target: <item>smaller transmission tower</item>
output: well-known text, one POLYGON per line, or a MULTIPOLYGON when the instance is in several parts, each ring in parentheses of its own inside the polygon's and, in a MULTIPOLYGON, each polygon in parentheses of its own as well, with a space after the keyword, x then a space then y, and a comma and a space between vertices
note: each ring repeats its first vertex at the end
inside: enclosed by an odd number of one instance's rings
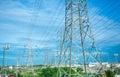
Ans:
POLYGON ((3 51, 4 49, 3 54, 3 61, 2 72, 2 76, 4 77, 5 73, 5 54, 6 50, 10 49, 9 48, 8 44, 5 44, 3 47, 3 51))
POLYGON ((44 66, 47 67, 48 65, 48 47, 47 44, 45 48, 46 48, 44 55, 44 66))
POLYGON ((20 62, 20 58, 18 58, 16 66, 16 77, 18 77, 18 74, 20 66, 19 64, 20 62))
POLYGON ((33 66, 33 61, 32 48, 32 44, 30 42, 27 46, 28 52, 27 50, 27 55, 26 66, 32 68, 33 66))
POLYGON ((115 64, 119 63, 118 62, 118 53, 114 53, 115 64))
POLYGON ((32 49, 33 45, 32 44, 31 39, 30 39, 28 44, 26 45, 27 51, 27 55, 26 64, 26 68, 27 72, 30 76, 28 77, 34 77, 34 73, 33 62, 33 56, 32 49))
POLYGON ((53 52, 51 60, 51 65, 53 65, 54 67, 55 63, 55 57, 53 52))
POLYGON ((19 64, 21 64, 20 61, 20 56, 21 56, 19 52, 18 55, 16 66, 16 77, 18 77, 19 70, 21 65, 19 64))

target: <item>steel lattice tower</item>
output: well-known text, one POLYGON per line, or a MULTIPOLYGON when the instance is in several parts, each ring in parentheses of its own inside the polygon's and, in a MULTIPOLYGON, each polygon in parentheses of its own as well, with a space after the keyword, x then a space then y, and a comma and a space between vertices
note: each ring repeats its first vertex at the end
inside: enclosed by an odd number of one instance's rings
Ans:
POLYGON ((33 59, 32 46, 33 46, 31 40, 32 39, 28 40, 31 41, 26 45, 27 49, 27 53, 26 66, 27 70, 26 68, 28 74, 31 73, 30 76, 30 77, 34 77, 34 72, 33 63, 33 59))
MULTIPOLYGON (((83 57, 81 58, 83 61, 84 67, 84 71, 87 72, 87 65, 88 61, 92 60, 89 58, 91 57, 95 59, 96 55, 92 55, 92 52, 95 51, 96 51, 95 43, 94 38, 91 32, 91 29, 89 23, 88 11, 87 4, 87 0, 65 0, 65 26, 64 33, 62 41, 61 49, 60 53, 59 68, 60 66, 60 65, 64 65, 68 66, 69 64, 69 72, 70 73, 66 72, 67 75, 65 76, 71 77, 72 75, 71 73, 72 67, 74 63, 73 56, 72 52, 74 51, 75 52, 79 52, 80 55, 81 53, 83 57), (89 53, 89 57, 88 55, 89 53), (77 47, 79 48, 76 48, 77 47)), ((59 70, 59 77, 61 77, 61 67, 59 70)))
POLYGON ((27 46, 28 46, 27 56, 26 65, 28 67, 33 67, 33 62, 32 58, 33 60, 32 51, 32 44, 28 44, 27 46))
POLYGON ((118 55, 119 57, 118 53, 114 53, 115 63, 116 65, 118 62, 118 55))
POLYGON ((48 46, 44 47, 46 48, 46 50, 44 54, 44 66, 47 67, 48 65, 48 46))

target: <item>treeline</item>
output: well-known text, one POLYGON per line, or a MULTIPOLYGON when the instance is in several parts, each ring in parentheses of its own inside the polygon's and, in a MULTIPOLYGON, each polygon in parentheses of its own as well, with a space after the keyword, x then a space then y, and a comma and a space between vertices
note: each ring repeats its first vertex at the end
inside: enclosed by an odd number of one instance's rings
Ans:
MULTIPOLYGON (((38 67, 40 68, 31 69, 27 70, 29 69, 24 68, 17 70, 19 71, 14 71, 9 69, 5 70, 7 75, 13 75, 15 77, 60 77, 58 76, 63 77, 69 77, 69 69, 71 68, 67 67, 58 67, 60 68, 56 67, 38 67)), ((117 68, 117 69, 113 71, 114 70, 108 70, 104 72, 106 73, 102 74, 89 73, 85 73, 82 68, 74 68, 76 69, 72 69, 71 72, 71 77, 115 77, 115 74, 120 74, 120 68, 117 68)))

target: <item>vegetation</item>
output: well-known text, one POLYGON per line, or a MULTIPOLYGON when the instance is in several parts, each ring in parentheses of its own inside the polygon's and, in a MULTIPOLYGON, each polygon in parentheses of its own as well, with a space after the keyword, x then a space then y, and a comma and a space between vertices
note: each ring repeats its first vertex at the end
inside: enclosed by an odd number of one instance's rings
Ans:
POLYGON ((41 77, 57 77, 57 72, 58 68, 55 67, 53 68, 48 67, 41 70, 41 77))
POLYGON ((120 75, 120 68, 116 68, 114 72, 116 72, 114 73, 120 75))
POLYGON ((109 70, 107 70, 106 72, 105 70, 106 77, 115 77, 115 73, 113 71, 109 70))
POLYGON ((6 74, 14 74, 16 73, 12 70, 8 69, 7 71, 6 69, 6 74))
MULTIPOLYGON (((14 75, 14 76, 18 75, 18 77, 59 77, 57 76, 61 75, 61 77, 69 77, 69 69, 71 68, 67 67, 59 67, 61 68, 55 67, 38 67, 33 69, 35 70, 32 72, 30 71, 32 70, 28 70, 24 68, 19 69, 19 70, 18 74, 14 68, 14 70, 10 70, 10 69, 5 70, 6 72, 6 74, 10 75, 14 75)), ((82 68, 78 67, 79 68, 72 69, 71 72, 71 77, 80 77, 77 75, 81 75, 83 77, 115 77, 115 74, 120 74, 120 68, 115 68, 117 69, 113 71, 109 70, 105 71, 105 74, 101 74, 97 75, 99 74, 96 75, 95 73, 85 73, 82 68)))

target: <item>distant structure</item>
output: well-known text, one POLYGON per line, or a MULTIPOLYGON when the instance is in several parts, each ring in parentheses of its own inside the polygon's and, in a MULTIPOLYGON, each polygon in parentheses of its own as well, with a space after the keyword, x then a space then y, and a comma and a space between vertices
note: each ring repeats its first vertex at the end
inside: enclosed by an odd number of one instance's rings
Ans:
MULTIPOLYGON (((72 52, 75 51, 80 53, 76 55, 80 56, 78 55, 81 54, 82 54, 82 57, 77 59, 82 61, 81 62, 84 64, 84 68, 83 68, 86 73, 88 69, 89 70, 88 68, 87 70, 87 65, 89 61, 93 60, 94 61, 98 61, 97 58, 97 50, 95 45, 95 41, 93 35, 92 35, 90 26, 89 22, 88 11, 87 4, 87 0, 65 0, 65 26, 64 33, 63 37, 62 42, 60 53, 59 66, 57 67, 60 67, 60 65, 65 65, 69 66, 69 71, 65 71, 65 73, 63 74, 61 74, 63 69, 59 68, 59 75, 57 76, 62 77, 62 75, 69 77, 74 76, 71 74, 71 70, 75 69, 73 68, 72 68, 74 64, 73 57, 72 59, 73 55, 72 52), (77 46, 78 47, 77 49, 73 46, 77 46), (96 54, 93 54, 91 53, 96 52, 96 54), (88 54, 89 56, 89 57, 87 56, 88 54)), ((78 74, 77 76, 79 76, 78 74)))
POLYGON ((55 57, 54 52, 51 57, 51 65, 55 65, 55 57))
POLYGON ((31 39, 30 39, 28 44, 26 45, 27 51, 27 56, 26 63, 26 67, 27 73, 31 73, 30 76, 30 77, 34 77, 34 73, 33 62, 33 56, 32 49, 33 45, 32 44, 31 39))
POLYGON ((20 64, 20 53, 18 53, 18 56, 16 66, 16 77, 18 77, 18 73, 21 65, 20 64))
POLYGON ((2 71, 2 75, 6 74, 5 73, 5 54, 6 50, 10 49, 9 48, 8 44, 5 44, 3 47, 3 51, 4 49, 3 54, 3 60, 2 71))
POLYGON ((119 63, 118 62, 118 55, 119 57, 118 53, 114 53, 115 64, 119 63))
POLYGON ((44 55, 44 66, 47 67, 48 65, 48 47, 46 45, 46 49, 44 55))
POLYGON ((18 77, 19 68, 20 64, 19 66, 20 60, 19 58, 18 58, 16 66, 16 77, 18 77))
POLYGON ((109 64, 109 55, 110 54, 106 53, 106 60, 109 64))
POLYGON ((33 59, 32 48, 32 44, 30 42, 27 46, 27 50, 28 48, 27 52, 27 56, 26 65, 27 67, 31 67, 32 69, 33 65, 33 59))

